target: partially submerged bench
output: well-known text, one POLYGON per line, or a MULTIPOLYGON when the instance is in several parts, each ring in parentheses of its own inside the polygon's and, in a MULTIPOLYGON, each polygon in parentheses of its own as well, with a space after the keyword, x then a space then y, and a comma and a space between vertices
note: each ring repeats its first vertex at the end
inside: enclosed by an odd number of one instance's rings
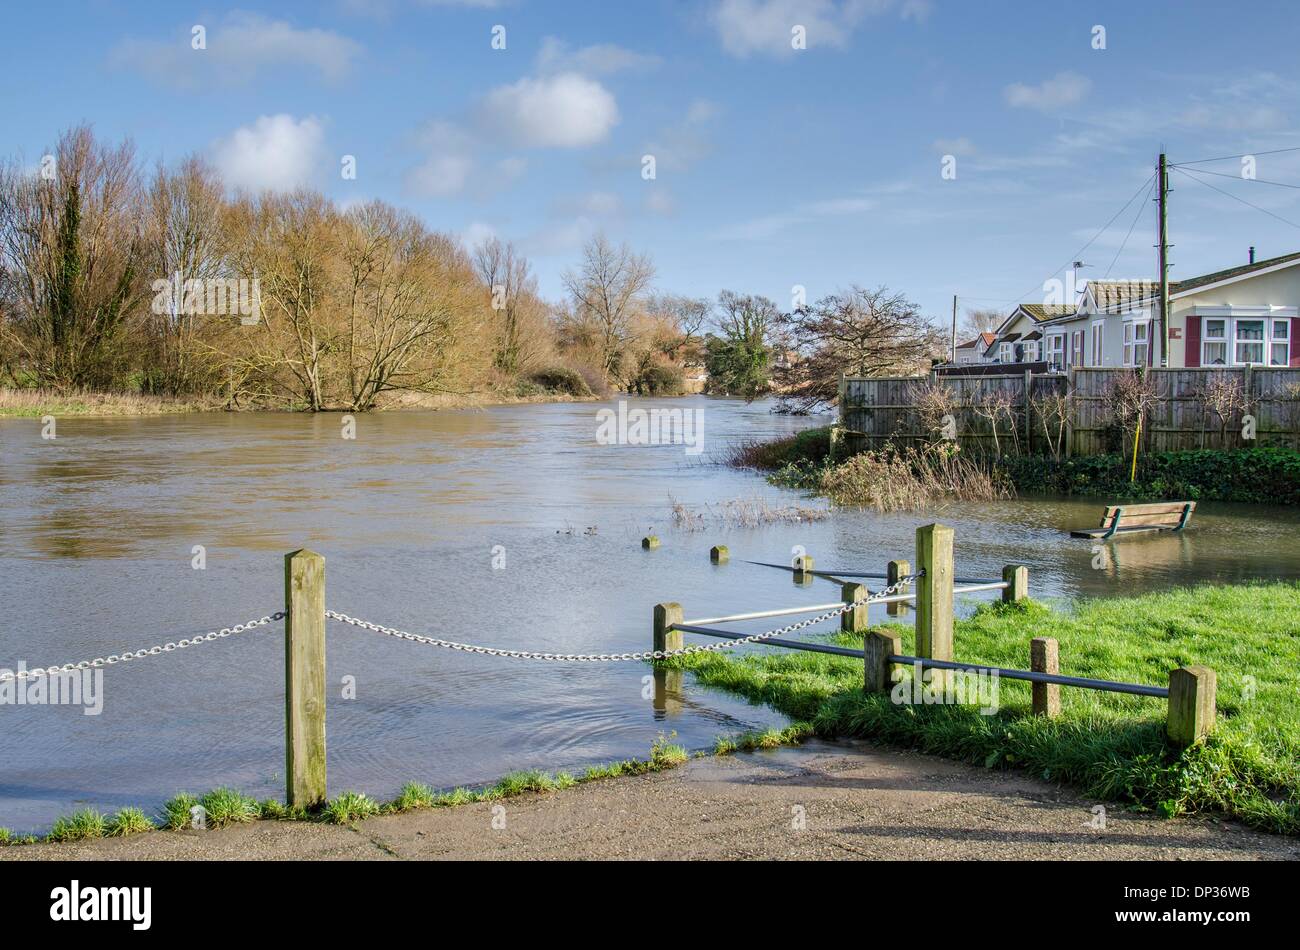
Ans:
POLYGON ((1141 533, 1155 531, 1181 531, 1186 527, 1195 508, 1195 501, 1165 502, 1148 504, 1114 505, 1105 508, 1099 528, 1071 532, 1071 536, 1077 538, 1108 539, 1119 534, 1141 533))

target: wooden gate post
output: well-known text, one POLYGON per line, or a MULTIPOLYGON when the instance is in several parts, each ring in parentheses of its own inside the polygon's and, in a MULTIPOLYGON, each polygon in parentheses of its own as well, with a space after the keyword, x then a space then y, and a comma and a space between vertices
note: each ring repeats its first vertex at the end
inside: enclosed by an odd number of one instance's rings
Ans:
POLYGON ((864 641, 864 657, 865 673, 864 690, 868 693, 889 693, 893 687, 892 664, 887 660, 890 655, 901 655, 901 640, 895 633, 876 630, 868 633, 864 641))
POLYGON ((684 616, 681 605, 674 602, 655 604, 653 615, 653 651, 666 652, 682 649, 684 643, 683 632, 672 629, 673 625, 683 622, 684 616))
MULTIPOLYGON (((887 563, 886 570, 886 580, 887 586, 893 586, 899 582, 900 578, 907 576, 912 571, 909 562, 904 560, 892 560, 887 563)), ((893 602, 886 605, 887 613, 892 616, 902 613, 906 608, 904 602, 893 602)), ((895 593, 900 594, 910 593, 911 582, 902 585, 895 593)))
POLYGON ((286 799, 289 806, 315 807, 326 801, 326 696, 325 692, 326 664, 324 557, 303 548, 285 556, 286 799))
POLYGON ((929 524, 916 529, 916 569, 925 573, 916 581, 915 620, 917 657, 946 660, 953 660, 954 532, 952 528, 938 524, 929 524))
POLYGON ((1191 666, 1173 670, 1169 675, 1169 689, 1167 723, 1167 735, 1172 742, 1181 747, 1193 745, 1214 729, 1215 724, 1217 677, 1213 669, 1202 666, 1191 666))

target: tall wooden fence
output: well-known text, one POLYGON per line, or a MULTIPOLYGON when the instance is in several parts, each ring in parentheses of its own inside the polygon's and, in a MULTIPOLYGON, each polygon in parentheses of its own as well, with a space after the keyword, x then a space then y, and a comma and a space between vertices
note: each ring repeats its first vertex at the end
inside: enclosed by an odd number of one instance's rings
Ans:
MULTIPOLYGON (((852 450, 936 440, 940 435, 941 415, 946 415, 957 439, 966 446, 984 452, 1087 455, 1121 450, 1123 430, 1114 422, 1106 395, 1110 383, 1133 370, 1117 368, 1073 368, 1067 373, 900 377, 846 377, 841 381, 840 424, 845 445, 852 450), (1040 414, 1042 398, 1053 395, 1066 397, 1062 417, 1040 414), (928 391, 940 386, 948 392, 950 405, 943 414, 934 407, 945 402, 928 391)), ((1156 396, 1146 415, 1141 442, 1145 451, 1275 445, 1300 447, 1300 368, 1148 369, 1156 396), (1241 386, 1247 407, 1222 420, 1208 408, 1200 394, 1214 373, 1237 379, 1241 386), (1243 439, 1244 414, 1254 417, 1254 441, 1243 439)))

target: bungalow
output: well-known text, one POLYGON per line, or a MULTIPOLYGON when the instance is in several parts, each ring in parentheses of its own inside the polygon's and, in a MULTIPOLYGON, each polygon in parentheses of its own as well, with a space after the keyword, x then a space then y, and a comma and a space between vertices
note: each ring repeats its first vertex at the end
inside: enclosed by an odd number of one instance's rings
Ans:
POLYGON ((1039 362, 1045 359, 1042 341, 1041 327, 1051 319, 1075 313, 1076 307, 1059 305, 1021 304, 1003 322, 996 332, 994 340, 985 346, 984 361, 1002 364, 1026 364, 1039 362))
MULTIPOLYGON (((1300 252, 1170 283, 1169 366, 1175 368, 1207 366, 1300 366, 1300 252)), ((1070 313, 1054 315, 1038 324, 1045 340, 1044 358, 1055 371, 1077 366, 1131 367, 1161 365, 1162 334, 1159 317, 1159 283, 1147 280, 1127 281, 1088 281, 1081 301, 1070 313)))
POLYGON ((956 364, 972 364, 986 362, 984 354, 996 338, 996 334, 989 331, 980 333, 977 337, 956 346, 956 364))

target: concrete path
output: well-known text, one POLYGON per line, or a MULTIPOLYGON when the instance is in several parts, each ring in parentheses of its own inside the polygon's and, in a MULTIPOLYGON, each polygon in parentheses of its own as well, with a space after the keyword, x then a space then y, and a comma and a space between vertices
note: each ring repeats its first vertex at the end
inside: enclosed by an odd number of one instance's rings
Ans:
POLYGON ((813 742, 797 748, 696 760, 669 772, 592 783, 554 794, 369 819, 352 828, 307 823, 266 821, 214 831, 158 832, 116 840, 0 849, 1 859, 268 859, 491 859, 500 860, 595 859, 1082 859, 1115 860, 1297 859, 1300 840, 1254 832, 1232 823, 1200 819, 1168 821, 1107 807, 1104 828, 1094 828, 1093 803, 1072 792, 1011 772, 994 772, 920 754, 880 749, 864 743, 813 742))

